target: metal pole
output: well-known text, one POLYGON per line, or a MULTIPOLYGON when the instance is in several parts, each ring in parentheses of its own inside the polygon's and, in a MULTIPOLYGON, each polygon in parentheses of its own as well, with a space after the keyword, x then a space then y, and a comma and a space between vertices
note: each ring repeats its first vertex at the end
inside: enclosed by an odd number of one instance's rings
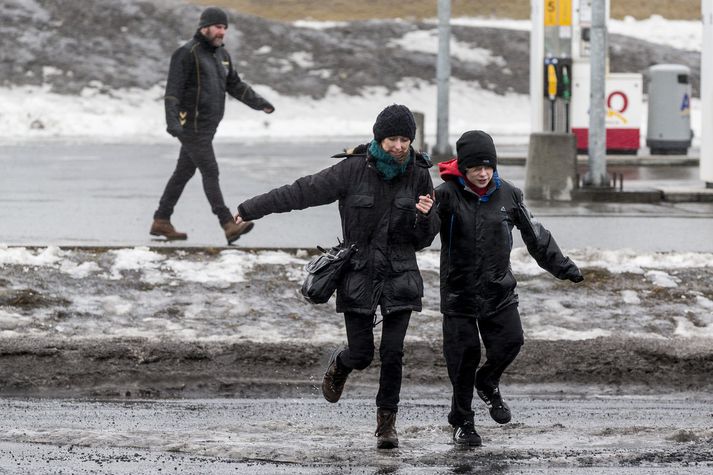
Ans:
POLYGON ((713 139, 711 135, 713 131, 713 89, 710 83, 713 79, 713 0, 701 0, 703 29, 701 63, 700 93, 701 97, 701 113, 702 121, 701 125, 700 168, 700 174, 701 180, 705 181, 707 187, 713 188, 713 139))
POLYGON ((452 154, 452 149, 449 143, 449 90, 450 68, 450 30, 451 0, 438 0, 438 6, 439 24, 438 28, 439 36, 439 46, 437 62, 437 128, 436 143, 433 152, 434 156, 439 157, 450 157, 452 154))
POLYGON ((607 186, 606 157, 606 135, 605 120, 606 116, 605 103, 605 67, 607 46, 606 17, 606 11, 605 0, 592 0, 591 47, 591 81, 589 125, 588 134, 589 170, 585 179, 585 185, 599 187, 607 186))
POLYGON ((539 133, 544 131, 544 102, 543 98, 544 84, 543 74, 544 54, 544 5, 543 0, 531 0, 531 20, 532 26, 530 34, 530 86, 529 90, 530 94, 530 115, 531 133, 539 133))

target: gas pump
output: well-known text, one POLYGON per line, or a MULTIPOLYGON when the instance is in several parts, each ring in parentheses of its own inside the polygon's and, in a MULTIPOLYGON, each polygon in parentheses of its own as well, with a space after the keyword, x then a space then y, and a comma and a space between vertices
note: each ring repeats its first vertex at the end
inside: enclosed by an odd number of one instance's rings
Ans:
POLYGON ((563 57, 553 57, 549 56, 544 59, 545 69, 545 94, 550 106, 546 108, 548 117, 546 121, 549 126, 548 131, 570 133, 570 127, 571 75, 572 62, 571 58, 563 57))
MULTIPOLYGON (((590 93, 590 48, 591 0, 544 0, 543 4, 533 0, 533 8, 544 7, 543 21, 544 51, 531 53, 541 55, 540 64, 544 64, 544 99, 542 131, 573 133, 576 137, 577 149, 580 153, 586 153, 588 146, 589 109, 590 93)), ((605 97, 606 103, 606 140, 608 153, 636 154, 640 145, 640 131, 643 106, 643 78, 641 74, 619 73, 609 73, 607 60, 605 97)), ((606 0, 607 19, 610 11, 610 1, 606 0)), ((533 132, 537 130, 533 121, 533 132)), ((533 15, 533 22, 539 15, 533 15)))

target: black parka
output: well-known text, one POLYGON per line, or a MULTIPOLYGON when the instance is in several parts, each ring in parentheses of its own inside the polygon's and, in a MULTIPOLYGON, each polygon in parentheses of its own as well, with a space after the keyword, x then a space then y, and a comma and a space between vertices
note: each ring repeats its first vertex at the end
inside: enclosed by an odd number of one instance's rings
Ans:
POLYGON ((434 211, 424 215, 415 208, 419 196, 434 192, 429 170, 432 164, 426 156, 414 154, 404 174, 387 182, 375 168, 374 160, 366 151, 366 146, 361 146, 338 163, 313 175, 303 177, 294 182, 248 200, 239 206, 239 215, 246 220, 257 219, 272 213, 286 212, 331 203, 338 200, 343 232, 343 240, 347 245, 356 244, 358 249, 337 289, 337 311, 372 314, 379 302, 383 314, 404 310, 420 311, 422 307, 423 283, 417 264, 415 252, 430 245, 438 231, 439 225, 438 215, 434 211))
POLYGON ((522 191, 496 175, 491 182, 488 198, 483 199, 457 179, 449 179, 436 188, 437 208, 441 221, 441 253, 440 272, 441 310, 442 314, 483 318, 488 318, 510 305, 517 304, 516 281, 511 270, 510 255, 513 243, 512 228, 517 226, 529 252, 541 267, 560 279, 581 280, 581 272, 569 258, 564 256, 549 231, 536 221, 524 204, 522 191))
POLYGON ((173 52, 171 59, 165 94, 165 107, 167 128, 171 134, 182 129, 194 134, 214 134, 224 114, 226 92, 253 109, 273 108, 270 103, 252 90, 251 86, 241 80, 235 69, 228 53, 223 46, 213 47, 200 32, 196 32, 195 37, 173 52))

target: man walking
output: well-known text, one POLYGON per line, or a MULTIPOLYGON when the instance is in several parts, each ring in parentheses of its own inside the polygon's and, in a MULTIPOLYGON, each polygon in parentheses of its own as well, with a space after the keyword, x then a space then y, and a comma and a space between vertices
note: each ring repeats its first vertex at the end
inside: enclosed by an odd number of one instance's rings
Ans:
POLYGON ((225 11, 211 6, 202 12, 197 30, 193 38, 175 51, 171 59, 165 97, 165 110, 168 133, 180 140, 181 147, 177 165, 164 190, 150 230, 151 235, 165 237, 170 240, 182 240, 187 238, 187 234, 177 231, 171 223, 170 218, 185 186, 198 169, 201 173, 204 191, 213 212, 218 218, 229 245, 253 228, 253 222, 235 222, 229 208, 225 205, 219 182, 219 171, 212 143, 213 138, 224 113, 226 92, 252 108, 270 114, 275 108, 240 78, 223 43, 228 24, 228 18, 225 11))

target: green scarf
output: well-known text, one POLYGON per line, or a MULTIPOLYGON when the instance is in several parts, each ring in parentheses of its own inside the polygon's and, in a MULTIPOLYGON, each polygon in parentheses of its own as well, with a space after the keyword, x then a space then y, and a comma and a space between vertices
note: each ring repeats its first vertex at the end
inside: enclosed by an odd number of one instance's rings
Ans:
POLYGON ((377 170, 379 171, 386 181, 389 181, 396 177, 404 174, 411 159, 411 152, 408 156, 402 163, 400 163, 388 153, 384 151, 376 140, 372 140, 369 146, 369 151, 372 157, 374 157, 377 170))

